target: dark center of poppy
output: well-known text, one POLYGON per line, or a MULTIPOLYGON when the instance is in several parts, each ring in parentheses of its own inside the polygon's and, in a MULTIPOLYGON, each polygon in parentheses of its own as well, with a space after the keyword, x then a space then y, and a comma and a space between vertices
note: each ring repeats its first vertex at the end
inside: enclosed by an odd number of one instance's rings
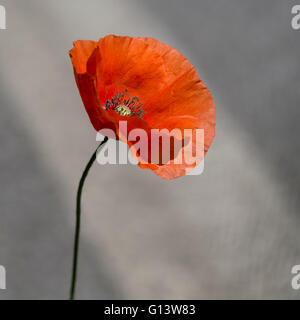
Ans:
POLYGON ((142 109, 142 103, 139 103, 139 97, 135 96, 131 98, 128 94, 127 89, 123 91, 123 92, 119 94, 118 91, 115 96, 110 99, 108 99, 104 105, 105 110, 112 110, 119 114, 119 115, 126 116, 138 116, 142 118, 143 118, 145 112, 142 109))

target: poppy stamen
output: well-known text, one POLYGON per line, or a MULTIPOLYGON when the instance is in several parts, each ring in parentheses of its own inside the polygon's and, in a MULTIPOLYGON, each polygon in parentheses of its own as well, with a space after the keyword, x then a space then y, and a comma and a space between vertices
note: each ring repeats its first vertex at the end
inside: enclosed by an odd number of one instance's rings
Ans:
POLYGON ((130 116, 132 112, 131 112, 130 108, 123 104, 118 105, 114 110, 116 110, 114 111, 121 115, 124 116, 130 116))
POLYGON ((105 110, 112 110, 119 114, 119 115, 126 116, 138 116, 142 118, 145 112, 144 111, 141 107, 142 107, 142 103, 139 103, 139 97, 135 96, 131 98, 128 94, 126 89, 121 93, 117 92, 115 96, 110 99, 108 99, 104 105, 105 110))

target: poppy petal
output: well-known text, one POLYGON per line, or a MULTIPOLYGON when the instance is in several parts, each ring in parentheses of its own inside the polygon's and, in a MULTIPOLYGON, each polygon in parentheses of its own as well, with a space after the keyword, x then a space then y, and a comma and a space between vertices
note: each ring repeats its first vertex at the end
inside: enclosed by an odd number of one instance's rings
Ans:
MULTIPOLYGON (((143 129, 149 134, 148 143, 150 142, 151 129, 179 129, 183 136, 185 129, 192 129, 193 136, 191 138, 192 147, 182 164, 176 164, 177 156, 166 163, 148 163, 138 154, 140 168, 151 169, 159 176, 166 179, 172 179, 184 175, 201 161, 208 150, 214 138, 214 132, 216 114, 213 99, 208 89, 199 78, 195 69, 185 57, 176 50, 169 46, 152 38, 137 38, 109 35, 96 42, 92 41, 76 41, 70 54, 74 68, 75 77, 79 91, 88 114, 95 129, 112 128, 116 133, 118 138, 124 139, 131 147, 134 143, 126 140, 127 135, 130 130, 137 128, 143 129), (122 116, 112 110, 106 110, 106 102, 126 89, 131 97, 137 96, 141 102, 145 114, 143 120, 137 116, 122 116), (190 162, 197 147, 196 134, 197 129, 204 129, 204 136, 203 155, 199 156, 193 163, 190 162), (127 133, 119 127, 119 120, 127 120, 127 133)), ((186 145, 182 145, 182 152, 189 150, 186 145)))

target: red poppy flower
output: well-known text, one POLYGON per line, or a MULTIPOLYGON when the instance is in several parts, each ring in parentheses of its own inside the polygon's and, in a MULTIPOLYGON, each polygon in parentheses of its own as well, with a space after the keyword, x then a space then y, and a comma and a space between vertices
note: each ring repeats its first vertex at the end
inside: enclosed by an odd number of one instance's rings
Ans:
MULTIPOLYGON (((107 128, 114 130, 117 140, 128 133, 131 129, 140 128, 150 133, 152 129, 166 129, 170 131, 176 128, 180 130, 183 134, 175 139, 182 139, 182 151, 187 147, 183 138, 185 128, 191 130, 192 155, 195 155, 196 142, 195 129, 204 129, 204 153, 205 155, 214 138, 215 117, 215 106, 210 92, 199 78, 194 68, 184 56, 170 46, 151 38, 139 38, 109 35, 96 42, 88 40, 75 41, 70 53, 77 85, 85 107, 91 122, 96 130, 107 128), (121 132, 119 125, 120 120, 127 121, 127 133, 121 132)), ((181 164, 176 162, 176 155, 171 156, 167 163, 161 161, 153 163, 150 159, 144 159, 138 151, 137 155, 140 167, 151 169, 159 176, 166 179, 171 179, 182 176, 193 169, 202 159, 197 159, 192 163, 187 159, 190 155, 185 155, 181 164)), ((131 147, 133 142, 126 141, 131 147)), ((175 150, 171 146, 171 153, 175 150)), ((151 144, 149 139, 149 149, 151 144)))

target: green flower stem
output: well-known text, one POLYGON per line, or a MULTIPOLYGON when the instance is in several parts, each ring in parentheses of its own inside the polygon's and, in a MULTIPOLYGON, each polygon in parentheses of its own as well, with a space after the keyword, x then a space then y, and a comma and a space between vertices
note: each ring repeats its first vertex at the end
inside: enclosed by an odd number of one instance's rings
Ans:
POLYGON ((82 191, 86 177, 87 177, 89 171, 93 164, 96 159, 97 153, 100 147, 106 143, 109 137, 105 137, 104 139, 97 148, 94 152, 92 156, 86 166, 81 177, 78 188, 77 192, 76 205, 76 222, 74 242, 73 257, 73 262, 72 275, 70 293, 70 300, 74 300, 75 294, 76 285, 77 269, 78 256, 79 242, 80 229, 81 207, 81 199, 82 191))

